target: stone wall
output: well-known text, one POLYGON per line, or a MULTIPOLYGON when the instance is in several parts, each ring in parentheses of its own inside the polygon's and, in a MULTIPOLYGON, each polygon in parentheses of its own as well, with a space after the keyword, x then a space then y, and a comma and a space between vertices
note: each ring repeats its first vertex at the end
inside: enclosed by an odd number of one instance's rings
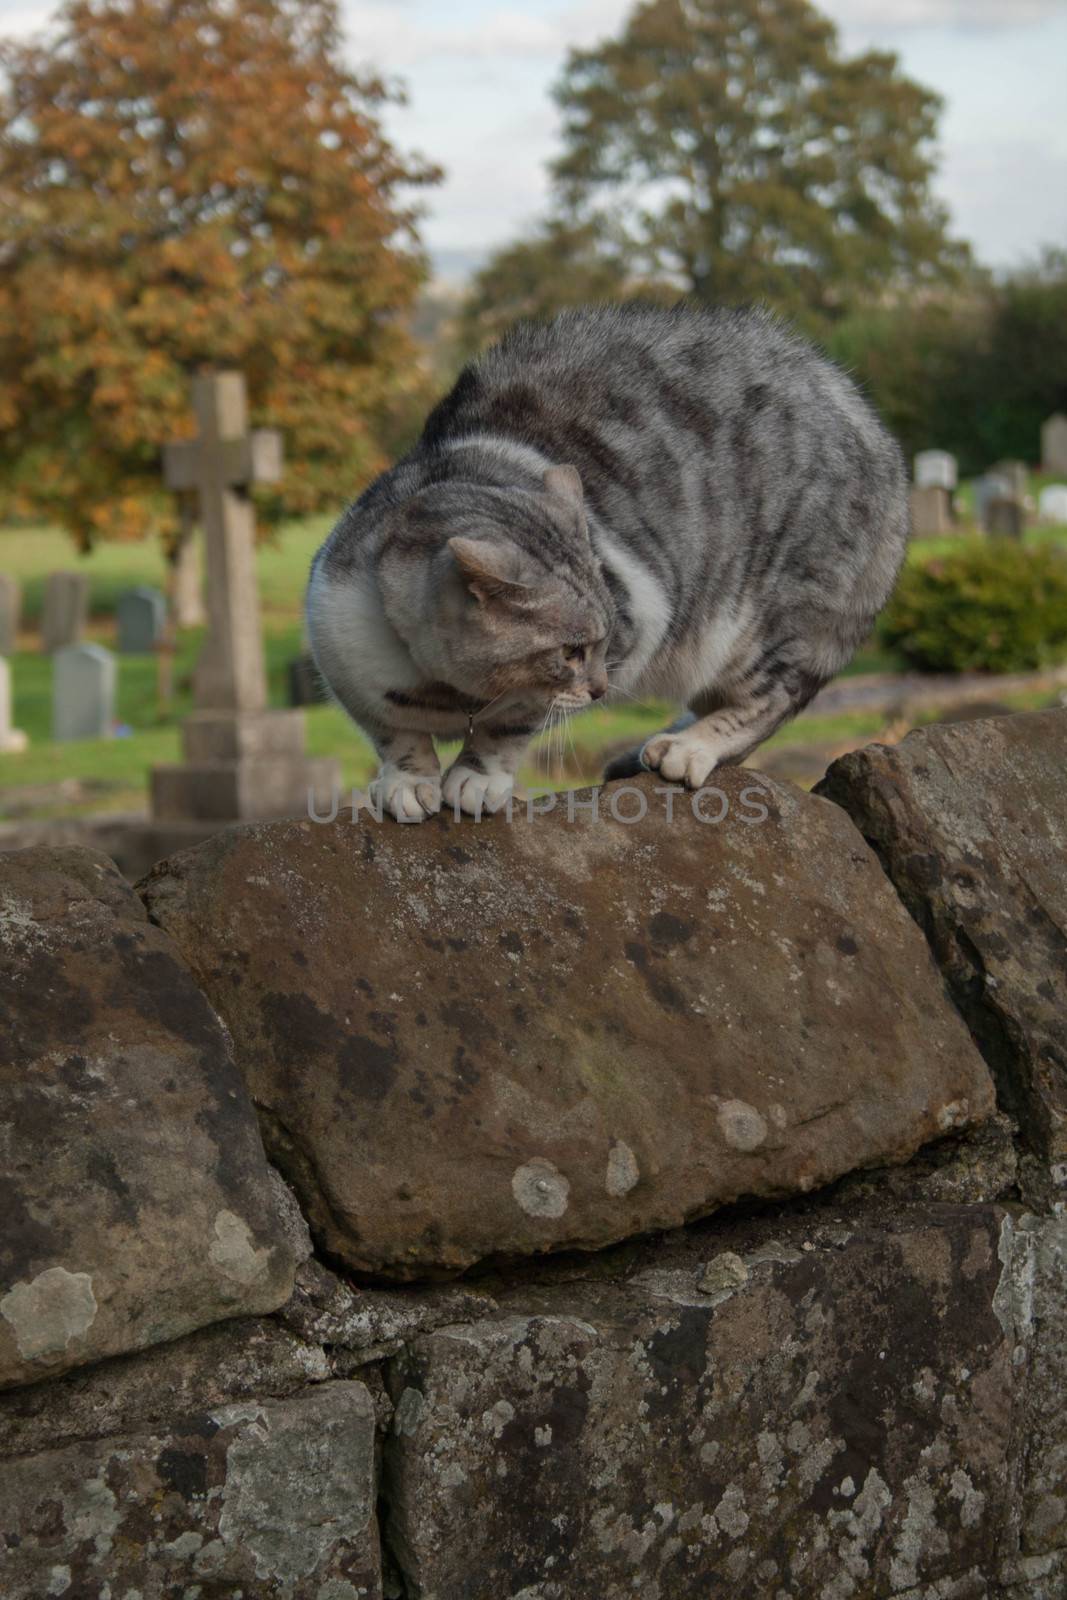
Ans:
POLYGON ((405 1597, 409 1600, 728 1600, 1052 1600, 1067 1595, 1067 938, 1067 712, 931 729, 841 760, 813 796, 749 772, 726 772, 699 808, 644 779, 528 817, 408 829, 363 817, 238 828, 162 863, 133 891, 104 854, 74 847, 1 856, 3 1220, 0 1253, 0 1595, 100 1600, 405 1597))

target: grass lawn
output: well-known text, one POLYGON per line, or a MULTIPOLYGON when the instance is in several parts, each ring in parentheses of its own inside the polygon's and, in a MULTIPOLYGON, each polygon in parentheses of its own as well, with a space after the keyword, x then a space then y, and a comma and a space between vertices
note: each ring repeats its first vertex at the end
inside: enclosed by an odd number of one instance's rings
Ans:
MULTIPOLYGON (((0 571, 17 575, 23 586, 23 622, 18 651, 12 656, 15 724, 29 735, 29 749, 18 755, 0 755, 0 817, 6 814, 2 791, 54 785, 73 777, 93 785, 83 796, 42 795, 32 809, 35 816, 93 810, 132 810, 144 807, 147 771, 152 765, 180 759, 178 722, 192 708, 191 673, 202 641, 199 629, 181 633, 174 663, 174 696, 169 706, 160 706, 156 658, 118 656, 117 738, 57 744, 51 740, 52 663, 38 648, 38 626, 46 575, 58 569, 86 570, 90 577, 89 639, 113 647, 118 594, 137 583, 165 585, 164 561, 154 544, 104 544, 87 557, 79 556, 62 530, 36 527, 0 529, 0 571)), ((328 516, 288 524, 258 550, 258 567, 271 704, 286 705, 286 665, 301 650, 303 590, 312 555, 329 528, 328 516)), ((574 770, 595 774, 605 745, 645 739, 673 714, 670 707, 628 705, 596 709, 574 720, 564 735, 570 755, 564 764, 553 758, 561 753, 545 751, 522 774, 527 784, 559 786, 579 781, 574 770)), ((373 769, 373 754, 361 735, 335 707, 319 706, 307 709, 308 752, 339 758, 345 785, 365 783, 373 769)), ((774 735, 771 746, 876 737, 885 723, 879 714, 860 711, 830 718, 805 717, 774 735)), ((848 673, 895 670, 900 663, 874 640, 849 666, 848 673)), ((958 545, 958 537, 914 542, 908 560, 920 560, 958 545)), ((1067 528, 1033 530, 1027 541, 1067 543, 1067 528)))

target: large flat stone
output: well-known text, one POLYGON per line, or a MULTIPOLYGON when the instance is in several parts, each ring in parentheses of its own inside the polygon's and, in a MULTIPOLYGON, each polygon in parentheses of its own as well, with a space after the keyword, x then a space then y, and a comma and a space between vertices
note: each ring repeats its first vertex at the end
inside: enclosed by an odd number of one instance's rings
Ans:
POLYGON ((0 1462, 0 1592, 9 1600, 68 1595, 79 1600, 170 1600, 177 1596, 276 1596, 285 1600, 377 1600, 381 1593, 374 1456, 375 1413, 371 1395, 359 1382, 335 1382, 286 1401, 249 1401, 174 1418, 161 1430, 79 1442, 29 1458, 0 1462))
POLYGON ((956 999, 994 1072, 1004 1105, 1017 1117, 1036 1152, 1051 1166, 1054 1183, 1067 1188, 1067 727, 1067 711, 1057 710, 954 725, 939 725, 911 733, 897 747, 872 746, 839 759, 817 791, 843 806, 878 852, 893 883, 927 936, 956 999))
POLYGON ((389 1382, 396 1409, 386 1452, 390 1540, 412 1592, 425 1600, 632 1600, 729 1600, 746 1594, 764 1600, 987 1599, 1006 1560, 1015 1560, 1014 1325, 1005 1284, 1005 1214, 997 1208, 933 1207, 820 1221, 767 1221, 664 1242, 662 1264, 622 1281, 519 1288, 502 1297, 499 1316, 445 1328, 418 1339, 391 1364, 389 1382))
POLYGON ((294 1257, 272 1189, 252 1107, 233 1064, 224 1031, 166 935, 148 922, 142 905, 107 856, 75 847, 0 855, 0 950, 5 974, 0 993, 0 1134, 3 1142, 0 1217, 0 1385, 27 1382, 87 1362, 164 1341, 219 1319, 275 1309, 287 1299, 293 1283, 294 1257))
POLYGON ((839 808, 768 779, 760 800, 752 773, 721 775, 729 815, 719 826, 696 821, 686 796, 653 788, 604 790, 599 821, 585 809, 459 825, 445 816, 416 829, 368 818, 241 828, 160 865, 140 886, 150 913, 173 937, 232 1033, 237 1060, 260 1111, 266 1139, 327 1251, 357 1269, 401 1277, 461 1269, 486 1257, 601 1245, 638 1232, 675 1225, 744 1195, 779 1196, 811 1189, 861 1165, 905 1160, 923 1142, 990 1112, 991 1080, 943 989, 923 940, 853 825, 839 808), (649 811, 632 826, 610 816, 635 812, 643 799, 649 811))

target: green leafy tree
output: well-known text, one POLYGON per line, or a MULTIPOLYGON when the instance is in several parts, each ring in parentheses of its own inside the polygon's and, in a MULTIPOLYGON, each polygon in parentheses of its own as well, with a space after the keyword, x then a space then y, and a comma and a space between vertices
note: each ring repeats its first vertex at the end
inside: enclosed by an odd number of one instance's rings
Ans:
POLYGON ((202 368, 234 366, 247 375, 254 421, 283 429, 289 460, 283 485, 264 507, 271 515, 304 512, 348 495, 383 464, 382 432, 422 379, 405 319, 425 272, 406 189, 435 180, 436 169, 400 155, 383 136, 378 113, 392 92, 373 75, 354 76, 342 62, 335 0, 68 0, 43 40, 0 46, 0 483, 7 508, 63 521, 81 543, 175 532, 175 507, 159 486, 161 443, 190 431, 189 376, 202 368))
MULTIPOLYGON (((633 11, 619 36, 588 50, 572 51, 554 94, 564 118, 562 155, 553 167, 560 225, 592 229, 624 277, 661 281, 708 303, 766 302, 819 328, 874 296, 952 280, 967 259, 966 248, 947 237, 945 212, 931 194, 939 98, 903 75, 893 53, 873 51, 849 59, 840 52, 835 26, 806 0, 646 0, 633 11)), ((555 256, 548 260, 542 298, 561 293, 555 256)), ((524 264, 531 272, 541 264, 536 245, 527 245, 524 264)), ((483 277, 483 292, 505 259, 498 258, 483 277)))
POLYGON ((561 219, 549 219, 534 235, 498 250, 475 276, 463 304, 457 328, 459 355, 466 357, 501 336, 515 319, 547 317, 564 308, 593 302, 622 301, 632 297, 669 299, 675 297, 669 286, 642 281, 629 274, 624 240, 605 238, 605 229, 597 222, 571 223, 561 219))
POLYGON ((1050 249, 1033 265, 1009 275, 995 287, 988 341, 979 361, 970 363, 975 387, 964 415, 969 426, 972 452, 979 454, 982 468, 1001 458, 1017 458, 1037 465, 1040 459, 1040 426, 1053 412, 1067 412, 1067 251, 1050 249))
POLYGON ((963 291, 860 309, 833 326, 825 340, 830 353, 860 379, 908 453, 936 445, 956 453, 965 474, 976 474, 1004 457, 1039 463, 1041 422, 1055 411, 1067 411, 1067 253, 1048 249, 1038 262, 998 279, 977 275, 963 291))

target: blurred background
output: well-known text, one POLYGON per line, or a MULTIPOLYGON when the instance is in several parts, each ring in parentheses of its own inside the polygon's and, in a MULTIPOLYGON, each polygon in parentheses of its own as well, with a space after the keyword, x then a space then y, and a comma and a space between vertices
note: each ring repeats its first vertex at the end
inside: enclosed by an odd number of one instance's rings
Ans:
MULTIPOLYGON (((278 429, 285 449, 282 477, 253 487, 263 644, 272 706, 306 706, 308 752, 338 758, 345 783, 365 783, 374 763, 360 735, 320 695, 305 653, 301 609, 311 555, 345 504, 416 439, 425 413, 468 360, 516 319, 594 300, 767 304, 793 320, 860 380, 913 463, 914 538, 896 600, 848 673, 753 759, 758 767, 811 784, 836 753, 932 719, 1032 708, 1061 700, 1067 675, 1067 0, 582 0, 511 8, 484 0, 373 0, 73 0, 59 7, 23 0, 3 9, 0 90, 0 845, 26 842, 33 827, 146 812, 150 769, 178 759, 206 622, 198 497, 166 487, 164 445, 192 438, 191 380, 205 371, 243 372, 254 427, 278 429)), ((662 724, 667 707, 599 708, 531 762, 527 782, 568 786, 596 777, 606 757, 662 724)))

